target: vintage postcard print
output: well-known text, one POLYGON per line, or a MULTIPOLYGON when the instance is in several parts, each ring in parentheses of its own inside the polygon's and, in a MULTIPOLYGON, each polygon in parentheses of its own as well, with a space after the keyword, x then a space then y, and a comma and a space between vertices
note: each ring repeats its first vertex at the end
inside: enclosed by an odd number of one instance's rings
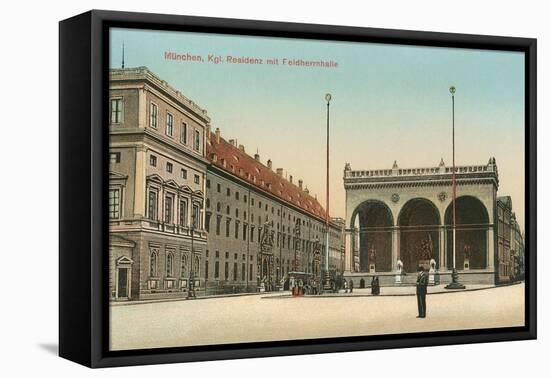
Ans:
POLYGON ((525 61, 523 52, 385 44, 112 28, 110 32, 109 83, 109 349, 114 351, 156 348, 511 327, 525 326, 525 61))

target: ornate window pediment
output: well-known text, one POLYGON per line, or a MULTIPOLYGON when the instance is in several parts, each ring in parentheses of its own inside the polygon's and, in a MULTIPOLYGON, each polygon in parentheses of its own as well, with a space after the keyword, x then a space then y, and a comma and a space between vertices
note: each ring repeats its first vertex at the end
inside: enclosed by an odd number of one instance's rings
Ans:
POLYGON ((119 265, 128 265, 133 264, 133 260, 130 258, 126 256, 123 256, 116 260, 117 267, 119 265))
POLYGON ((159 184, 163 184, 164 182, 164 180, 157 174, 152 174, 148 176, 147 175, 147 180, 153 182, 155 182, 159 184))

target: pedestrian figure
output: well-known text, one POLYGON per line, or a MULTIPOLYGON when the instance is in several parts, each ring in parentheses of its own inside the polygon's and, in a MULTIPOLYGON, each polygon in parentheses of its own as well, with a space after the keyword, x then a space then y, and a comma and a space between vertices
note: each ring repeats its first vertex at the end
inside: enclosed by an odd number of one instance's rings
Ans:
POLYGON ((423 266, 418 266, 418 274, 416 284, 416 290, 418 310, 418 318, 426 318, 426 298, 428 282, 428 276, 425 271, 423 266))
POLYGON ((372 278, 371 285, 371 294, 374 295, 379 295, 380 293, 380 291, 379 280, 377 276, 375 276, 372 278))
POLYGON ((353 281, 351 278, 349 281, 349 292, 352 293, 353 291, 353 284, 354 286, 353 281))
POLYGON ((348 293, 348 283, 344 278, 343 284, 345 293, 348 293))

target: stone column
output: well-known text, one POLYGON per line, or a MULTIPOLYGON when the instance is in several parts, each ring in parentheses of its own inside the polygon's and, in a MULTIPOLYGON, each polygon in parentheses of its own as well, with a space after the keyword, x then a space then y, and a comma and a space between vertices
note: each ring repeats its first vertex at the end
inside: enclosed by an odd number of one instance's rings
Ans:
POLYGON ((142 146, 136 148, 136 168, 134 190, 134 209, 133 213, 135 218, 141 218, 145 217, 146 197, 146 148, 142 146))
POLYGON ((447 270, 447 233, 444 226, 440 226, 439 239, 439 244, 440 248, 439 259, 439 270, 442 271, 447 270))
MULTIPOLYGON (((157 220, 160 222, 161 226, 161 230, 164 231, 165 223, 165 187, 163 183, 159 192, 159 194, 160 198, 157 198, 157 205, 160 199, 160 208, 158 208, 157 215, 157 220)), ((193 263, 192 259, 192 255, 191 258, 191 263, 193 263)))
POLYGON ((359 232, 357 228, 353 228, 353 234, 352 238, 353 242, 352 251, 352 262, 351 260, 352 268, 352 272, 355 272, 355 257, 360 255, 359 254, 359 232))
MULTIPOLYGON (((147 105, 146 92, 145 88, 140 88, 138 91, 138 127, 142 129, 145 129, 148 124, 147 111, 147 105)), ((157 123, 158 121, 158 116, 157 118, 157 123)))
POLYGON ((487 248, 485 249, 487 249, 486 253, 487 253, 486 259, 487 263, 487 269, 492 270, 494 269, 494 254, 495 256, 494 249, 494 230, 492 226, 488 226, 490 227, 486 230, 487 248))
POLYGON ((400 257, 400 231, 399 227, 395 227, 392 231, 392 262, 391 267, 392 265, 392 271, 395 271, 397 268, 397 261, 400 257))
POLYGON ((346 228, 345 233, 345 272, 348 273, 353 271, 352 264, 353 258, 352 253, 353 249, 352 242, 352 230, 346 228))

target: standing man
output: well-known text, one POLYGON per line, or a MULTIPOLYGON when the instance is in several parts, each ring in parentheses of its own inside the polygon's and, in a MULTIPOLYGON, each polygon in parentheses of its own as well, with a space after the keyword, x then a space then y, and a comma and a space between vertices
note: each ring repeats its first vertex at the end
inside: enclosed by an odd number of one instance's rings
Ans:
POLYGON ((418 314, 417 318, 426 318, 426 298, 428 282, 428 277, 425 271, 423 266, 418 266, 418 275, 416 283, 416 291, 418 310, 418 314))

